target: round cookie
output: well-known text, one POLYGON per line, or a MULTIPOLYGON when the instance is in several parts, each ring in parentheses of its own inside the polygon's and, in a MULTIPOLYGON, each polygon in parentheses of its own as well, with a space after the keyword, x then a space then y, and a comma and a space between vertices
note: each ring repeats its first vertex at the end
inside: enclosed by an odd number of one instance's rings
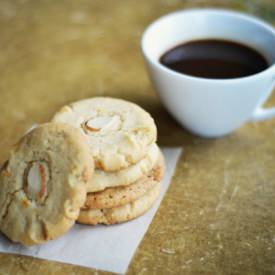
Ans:
POLYGON ((151 207, 158 197, 160 190, 160 183, 156 183, 156 185, 144 195, 138 199, 134 201, 124 205, 118 207, 106 209, 97 209, 81 210, 77 222, 83 224, 88 224, 92 225, 101 224, 105 224, 107 225, 124 222, 131 220, 145 213, 151 207))
POLYGON ((112 187, 123 186, 131 184, 136 181, 143 176, 148 174, 156 164, 158 160, 160 152, 159 147, 155 144, 150 145, 148 153, 145 157, 138 162, 126 168, 116 172, 106 172, 96 168, 93 176, 93 180, 88 184, 87 188, 87 192, 96 192, 101 191, 107 188, 112 187))
POLYGON ((112 208, 127 204, 138 199, 151 189, 159 182, 162 180, 165 168, 164 159, 161 153, 159 153, 159 158, 156 164, 150 172, 143 176, 135 182, 129 185, 110 188, 100 192, 88 193, 87 198, 84 205, 81 209, 94 209, 98 208, 101 209, 112 208))
POLYGON ((157 133, 155 124, 150 114, 134 103, 119 99, 104 97, 97 97, 76 102, 64 107, 54 115, 53 121, 67 123, 82 130, 86 137, 90 145, 90 151, 95 161, 95 167, 105 171, 117 171, 125 168, 139 161, 147 154, 149 145, 156 141, 157 133))
POLYGON ((22 138, 14 147, 10 153, 9 160, 5 163, 0 172, 0 229, 9 239, 27 245, 39 244, 63 235, 74 224, 85 201, 86 197, 86 188, 87 184, 91 179, 93 171, 93 162, 90 156, 87 142, 81 131, 77 130, 71 126, 65 124, 55 123, 50 123, 41 125, 34 129, 22 138))

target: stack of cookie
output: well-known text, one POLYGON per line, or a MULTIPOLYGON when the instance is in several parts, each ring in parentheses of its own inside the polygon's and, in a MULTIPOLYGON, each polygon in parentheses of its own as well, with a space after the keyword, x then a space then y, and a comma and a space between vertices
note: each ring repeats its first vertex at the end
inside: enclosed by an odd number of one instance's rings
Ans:
POLYGON ((89 145, 89 152, 95 163, 95 170, 92 179, 88 184, 86 201, 77 220, 79 223, 95 225, 99 223, 106 224, 112 224, 127 221, 139 216, 148 210, 157 198, 160 190, 160 182, 163 176, 164 168, 164 160, 160 151, 156 144, 157 132, 155 124, 150 115, 137 105, 123 100, 110 98, 92 98, 73 103, 68 106, 63 107, 53 118, 53 123, 65 123, 81 130, 86 138, 89 145))
POLYGON ((149 114, 136 105, 119 99, 103 98, 94 98, 71 104, 62 108, 54 117, 52 122, 40 125, 25 135, 11 150, 9 158, 0 169, 0 230, 11 240, 27 245, 40 244, 59 237, 69 230, 76 221, 86 224, 110 224, 122 222, 132 219, 142 214, 151 207, 158 196, 164 169, 164 160, 156 142, 157 131, 153 120, 149 114))

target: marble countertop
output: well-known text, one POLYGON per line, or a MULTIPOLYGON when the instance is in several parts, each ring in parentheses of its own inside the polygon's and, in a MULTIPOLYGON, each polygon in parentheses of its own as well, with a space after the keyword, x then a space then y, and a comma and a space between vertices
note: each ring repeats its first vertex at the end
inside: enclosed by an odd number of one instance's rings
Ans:
MULTIPOLYGON (((184 151, 171 185, 149 229, 137 251, 128 270, 128 274, 275 274, 275 119, 255 124, 249 123, 234 133, 221 139, 206 140, 193 136, 181 128, 166 112, 157 98, 146 74, 140 50, 139 41, 144 28, 153 20, 166 13, 188 7, 206 7, 210 6, 236 9, 259 16, 271 23, 275 23, 275 5, 273 0, 252 1, 240 0, 191 0, 184 1, 174 0, 129 0, 60 1, 48 0, 0 0, 0 134, 0 161, 4 160, 12 144, 34 123, 47 122, 58 108, 69 102, 97 95, 105 95, 124 98, 136 102, 149 111, 156 120, 159 131, 159 144, 165 146, 182 146, 184 151)), ((0 254, 0 274, 92 274, 97 272, 85 268, 19 256, 0 254)), ((266 105, 275 105, 275 94, 266 105)))

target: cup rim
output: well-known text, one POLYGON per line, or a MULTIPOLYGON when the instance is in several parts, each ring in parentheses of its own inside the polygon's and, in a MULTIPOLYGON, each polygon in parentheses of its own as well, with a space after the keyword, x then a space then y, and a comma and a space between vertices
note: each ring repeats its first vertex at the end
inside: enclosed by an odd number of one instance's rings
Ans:
POLYGON ((164 15, 158 18, 149 24, 144 31, 141 38, 141 49, 144 56, 147 60, 160 69, 165 72, 172 75, 192 80, 195 80, 205 82, 217 82, 222 83, 226 82, 227 83, 232 82, 234 83, 240 81, 247 81, 252 79, 250 78, 260 77, 265 74, 269 74, 275 73, 275 63, 274 63, 264 70, 258 73, 247 76, 234 78, 227 78, 223 79, 215 78, 206 78, 195 76, 190 75, 172 70, 163 65, 159 62, 153 59, 148 53, 145 46, 145 41, 147 37, 149 32, 155 25, 161 21, 165 20, 176 15, 183 14, 198 12, 207 13, 215 13, 234 16, 251 22, 257 24, 266 29, 270 32, 275 36, 275 30, 272 25, 257 17, 252 15, 246 14, 242 12, 237 11, 228 9, 216 8, 191 8, 185 9, 180 10, 170 13, 164 15))

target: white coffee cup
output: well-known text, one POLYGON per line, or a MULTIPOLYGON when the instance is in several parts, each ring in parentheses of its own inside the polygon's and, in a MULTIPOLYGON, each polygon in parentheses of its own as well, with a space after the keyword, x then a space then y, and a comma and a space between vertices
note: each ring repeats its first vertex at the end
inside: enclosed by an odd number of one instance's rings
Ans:
POLYGON ((162 102, 168 110, 182 126, 196 134, 205 137, 218 137, 229 133, 248 121, 257 121, 275 117, 275 108, 269 108, 265 109, 261 107, 271 93, 275 83, 275 31, 273 27, 254 17, 231 11, 216 9, 193 9, 175 12, 162 17, 151 24, 144 33, 142 39, 142 50, 152 82, 162 102), (210 79, 191 76, 174 71, 166 67, 159 62, 159 58, 168 50, 182 43, 193 40, 210 38, 235 41, 254 48, 266 58, 270 65, 266 70, 250 76, 230 79, 210 79))

